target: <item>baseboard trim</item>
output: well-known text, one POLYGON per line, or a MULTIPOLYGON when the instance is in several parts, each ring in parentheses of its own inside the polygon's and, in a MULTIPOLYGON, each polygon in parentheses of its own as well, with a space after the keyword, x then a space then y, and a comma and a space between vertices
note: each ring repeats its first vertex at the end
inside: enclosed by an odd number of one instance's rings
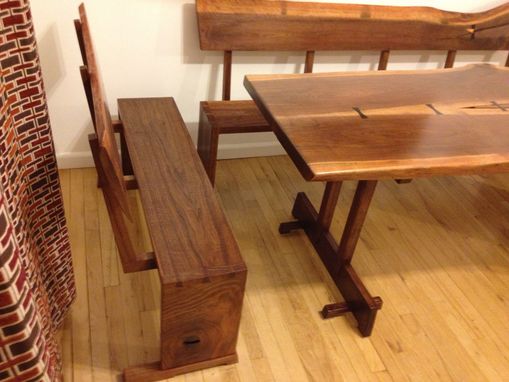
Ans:
POLYGON ((220 144, 218 150, 218 159, 228 159, 268 156, 281 155, 285 153, 281 145, 276 141, 269 141, 267 142, 234 143, 228 144, 220 144))
MULTIPOLYGON (((266 141, 264 142, 236 143, 222 144, 219 145, 218 154, 218 159, 227 159, 244 158, 266 156, 283 155, 284 151, 280 144, 276 141, 266 141)), ((93 159, 90 152, 65 152, 56 154, 59 169, 81 168, 94 167, 93 159)))
POLYGON ((91 152, 65 152, 63 153, 57 153, 56 156, 57 162, 59 169, 81 168, 94 167, 94 164, 91 152))

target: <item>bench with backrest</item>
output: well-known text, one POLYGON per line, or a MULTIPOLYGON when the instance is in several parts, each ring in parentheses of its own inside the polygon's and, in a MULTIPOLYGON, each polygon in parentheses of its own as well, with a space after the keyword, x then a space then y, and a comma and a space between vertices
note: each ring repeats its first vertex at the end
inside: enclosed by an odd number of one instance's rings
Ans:
POLYGON ((223 94, 221 101, 201 102, 198 141, 198 150, 210 180, 214 183, 217 157, 219 134, 273 131, 252 101, 230 101, 233 51, 305 51, 304 73, 312 73, 315 51, 338 51, 369 50, 380 51, 378 70, 386 70, 392 50, 414 51, 444 50, 445 68, 453 68, 456 55, 459 50, 481 51, 509 50, 509 4, 481 13, 469 14, 443 11, 427 7, 404 7, 261 0, 230 1, 226 0, 197 0, 196 4, 201 50, 224 51, 223 94))
POLYGON ((96 132, 88 137, 124 271, 129 272, 158 268, 161 285, 161 361, 146 365, 127 368, 124 373, 125 381, 153 381, 167 378, 182 373, 237 361, 235 350, 247 272, 234 237, 208 179, 183 120, 172 98, 119 99, 119 122, 112 122, 94 52, 85 9, 80 5, 80 20, 75 22, 84 62, 81 73, 96 132), (149 253, 137 253, 128 228, 132 213, 128 200, 127 188, 138 188, 153 251, 149 253), (115 130, 121 132, 123 144, 127 150, 122 156, 130 161, 123 167, 132 170, 133 176, 127 177, 122 170, 122 162, 115 138, 115 130))

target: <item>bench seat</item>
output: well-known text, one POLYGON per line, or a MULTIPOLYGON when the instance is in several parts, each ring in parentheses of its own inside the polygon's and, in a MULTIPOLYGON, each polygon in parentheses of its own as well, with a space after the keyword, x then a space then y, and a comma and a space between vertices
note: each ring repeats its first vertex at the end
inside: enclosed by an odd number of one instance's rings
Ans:
POLYGON ((193 280, 205 280, 214 276, 245 269, 237 244, 215 194, 209 182, 187 129, 172 98, 140 98, 138 99, 118 99, 119 117, 123 125, 125 138, 136 178, 145 215, 161 277, 164 282, 177 283, 193 280))
POLYGON ((201 108, 212 128, 217 130, 222 134, 252 132, 262 132, 271 131, 271 127, 259 110, 255 103, 251 100, 243 100, 239 101, 209 101, 201 102, 201 108))

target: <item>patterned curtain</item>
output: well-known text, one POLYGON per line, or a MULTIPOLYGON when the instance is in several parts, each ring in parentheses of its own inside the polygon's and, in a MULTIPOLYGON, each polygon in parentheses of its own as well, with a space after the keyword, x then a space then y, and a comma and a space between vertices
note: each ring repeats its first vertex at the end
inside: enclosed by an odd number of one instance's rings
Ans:
POLYGON ((0 273, 0 381, 57 381, 61 379, 61 359, 55 333, 75 296, 75 290, 70 249, 43 85, 28 0, 0 0, 0 273))

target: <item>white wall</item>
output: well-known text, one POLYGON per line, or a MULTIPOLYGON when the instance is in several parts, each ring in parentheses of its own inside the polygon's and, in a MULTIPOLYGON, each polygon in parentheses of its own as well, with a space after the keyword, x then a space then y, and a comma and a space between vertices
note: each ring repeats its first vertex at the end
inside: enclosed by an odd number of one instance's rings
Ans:
MULTIPOLYGON (((193 0, 84 0, 86 5, 98 56, 112 113, 116 113, 116 99, 124 97, 174 96, 194 139, 196 134, 199 100, 220 99, 222 54, 217 52, 201 52, 199 48, 193 0)), ((32 0, 31 5, 36 32, 58 159, 60 167, 78 167, 92 165, 86 137, 92 128, 78 70, 81 59, 72 21, 78 16, 79 0, 32 0)), ((249 99, 242 85, 243 74, 252 73, 293 72, 302 70, 303 52, 287 54, 241 53, 234 55, 233 99, 249 99)), ((220 156, 225 157, 245 156, 282 152, 270 133, 222 137, 220 143, 220 156)), ((376 52, 317 53, 315 71, 375 69, 378 56, 376 52)), ((426 5, 449 10, 469 12, 480 11, 502 4, 506 0, 449 0, 445 1, 405 0, 363 0, 362 3, 396 5, 426 5)), ((437 68, 444 64, 445 54, 425 52, 418 54, 401 52, 392 56, 389 68, 437 68)), ((459 54, 457 60, 458 65, 474 61, 505 62, 507 52, 494 54, 479 53, 459 54)), ((328 2, 356 2, 352 0, 328 2)))

